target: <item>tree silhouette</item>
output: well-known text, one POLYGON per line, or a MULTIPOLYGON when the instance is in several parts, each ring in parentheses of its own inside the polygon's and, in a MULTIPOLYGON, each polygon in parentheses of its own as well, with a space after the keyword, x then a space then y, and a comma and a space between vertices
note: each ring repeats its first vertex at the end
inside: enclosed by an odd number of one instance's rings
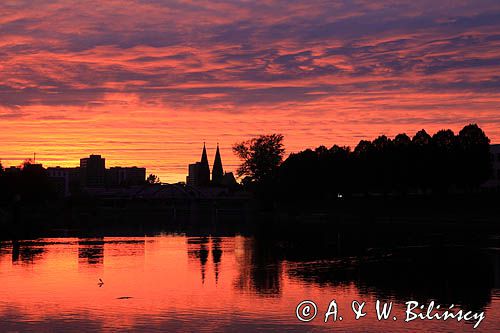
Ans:
POLYGON ((280 166, 276 175, 276 185, 279 189, 279 196, 288 198, 294 200, 302 200, 306 196, 308 201, 330 198, 351 191, 350 177, 346 176, 351 174, 351 153, 349 147, 343 147, 335 145, 329 149, 324 146, 317 147, 314 151, 310 149, 297 153, 291 154, 280 166))
POLYGON ((349 182, 351 180, 346 176, 350 174, 351 170, 351 152, 350 147, 334 145, 327 151, 319 155, 319 162, 320 166, 318 169, 321 174, 328 174, 332 177, 326 177, 325 181, 320 183, 328 189, 330 189, 333 196, 340 194, 344 194, 351 191, 349 182), (320 167, 324 165, 326 167, 320 167))
POLYGON ((147 177, 146 182, 149 184, 159 184, 160 182, 160 178, 154 174, 151 174, 147 177))
POLYGON ((17 186, 21 196, 21 199, 27 201, 43 201, 52 198, 55 194, 55 193, 46 171, 41 164, 33 164, 31 160, 27 159, 22 164, 17 186))
POLYGON ((393 141, 393 158, 394 162, 393 167, 393 175, 394 179, 393 183, 396 190, 397 191, 402 194, 406 194, 410 188, 410 186, 413 174, 413 153, 412 155, 413 146, 411 138, 405 133, 401 133, 396 136, 393 141))
MULTIPOLYGON (((312 199, 316 199, 321 194, 317 187, 320 187, 316 179, 316 175, 319 167, 318 152, 324 151, 322 146, 315 151, 308 149, 298 153, 292 153, 283 163, 279 168, 277 175, 277 186, 279 190, 279 195, 289 199, 302 198, 307 192, 307 196, 312 199)), ((328 165, 322 165, 325 170, 328 165)))
POLYGON ((405 133, 401 133, 403 134, 399 134, 394 138, 394 142, 395 146, 403 149, 407 149, 411 144, 412 143, 411 138, 405 133))
POLYGON ((489 140, 481 129, 476 125, 468 125, 461 130, 458 136, 450 130, 440 130, 431 137, 425 130, 418 131, 412 139, 402 132, 392 139, 382 135, 371 141, 362 139, 352 152, 349 148, 335 145, 328 150, 324 145, 292 154, 278 167, 273 187, 278 189, 277 197, 285 200, 303 202, 334 198, 341 194, 349 195, 370 194, 405 195, 410 192, 414 194, 447 193, 452 189, 456 191, 469 190, 479 187, 489 177, 491 170, 491 162, 489 152, 489 140))
POLYGON ((372 157, 375 153, 374 147, 371 141, 367 140, 361 140, 355 148, 353 153, 354 157, 354 174, 358 175, 357 177, 353 177, 355 186, 354 191, 368 193, 374 186, 375 175, 373 169, 371 166, 372 157))
POLYGON ((424 192, 427 192, 429 188, 431 183, 430 179, 431 177, 432 159, 431 150, 430 150, 432 139, 430 135, 423 129, 418 131, 412 139, 413 148, 413 162, 414 186, 424 192))
POLYGON ((456 183, 457 172, 456 171, 457 162, 456 157, 456 137, 452 130, 440 130, 432 136, 432 163, 433 171, 431 180, 435 191, 440 192, 447 192, 450 186, 454 183, 456 183))
POLYGON ((413 144, 417 146, 424 147, 431 143, 432 137, 423 129, 419 131, 418 131, 412 139, 413 144))
POLYGON ((394 165, 392 160, 393 158, 392 153, 393 143, 391 139, 384 135, 382 135, 375 139, 372 143, 375 151, 375 153, 372 157, 372 164, 373 172, 375 175, 375 190, 380 193, 387 193, 392 189, 393 185, 393 179, 394 165))
POLYGON ((240 177, 245 177, 245 182, 262 182, 272 175, 281 163, 285 152, 283 144, 283 135, 279 134, 273 134, 269 135, 262 135, 256 138, 233 145, 233 151, 243 162, 237 170, 237 175, 240 177))
POLYGON ((489 146, 490 141, 483 131, 475 124, 471 124, 464 127, 458 134, 458 140, 460 155, 458 162, 459 168, 459 176, 463 181, 463 185, 469 190, 480 185, 489 178, 492 169, 490 157, 489 146))

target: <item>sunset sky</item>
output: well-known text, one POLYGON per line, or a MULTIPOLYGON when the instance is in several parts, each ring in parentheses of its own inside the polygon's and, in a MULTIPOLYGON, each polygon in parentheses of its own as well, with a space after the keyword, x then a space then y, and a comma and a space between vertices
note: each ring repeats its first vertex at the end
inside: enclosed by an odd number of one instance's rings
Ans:
POLYGON ((212 165, 216 143, 220 143, 225 171, 234 171, 238 162, 230 149, 234 143, 257 135, 278 132, 284 134, 287 153, 321 145, 356 145, 360 139, 405 132, 411 136, 422 127, 432 133, 443 128, 458 130, 468 123, 479 123, 494 144, 500 141, 500 1, 313 1, 213 1, 137 0, 133 1, 3 0, 0 5, 0 159, 3 165, 17 165, 37 152, 37 161, 47 166, 76 166, 80 158, 92 153, 105 155, 108 166, 143 166, 166 182, 186 180, 187 164, 199 159, 205 140, 212 165))

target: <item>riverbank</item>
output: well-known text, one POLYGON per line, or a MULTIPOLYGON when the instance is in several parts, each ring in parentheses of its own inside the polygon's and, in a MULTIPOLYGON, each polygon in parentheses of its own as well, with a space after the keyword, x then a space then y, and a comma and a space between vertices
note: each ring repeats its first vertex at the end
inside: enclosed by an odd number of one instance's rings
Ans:
POLYGON ((19 203, 2 207, 0 217, 0 232, 3 238, 22 238, 56 229, 81 230, 135 228, 178 228, 182 230, 191 226, 227 226, 234 230, 243 232, 249 230, 271 235, 288 234, 298 234, 305 235, 336 231, 354 231, 365 233, 377 230, 392 231, 409 231, 417 233, 452 230, 497 230, 500 219, 500 196, 495 193, 479 193, 475 194, 447 196, 411 196, 401 197, 379 196, 349 197, 287 203, 274 203, 268 206, 272 209, 263 209, 264 205, 253 199, 239 199, 231 198, 204 200, 108 200, 96 199, 53 201, 37 204, 19 203))

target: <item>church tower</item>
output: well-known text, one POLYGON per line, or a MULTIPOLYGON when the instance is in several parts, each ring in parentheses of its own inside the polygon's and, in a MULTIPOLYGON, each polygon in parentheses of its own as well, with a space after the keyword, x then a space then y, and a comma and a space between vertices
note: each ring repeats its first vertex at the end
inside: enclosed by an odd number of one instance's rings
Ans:
POLYGON ((210 170, 208 162, 207 154, 206 150, 205 143, 204 144, 200 164, 198 172, 198 184, 201 186, 205 186, 209 185, 210 181, 210 170))
POLYGON ((219 149, 219 145, 217 143, 217 147, 213 166, 212 173, 212 183, 216 185, 218 185, 222 184, 223 178, 223 170, 221 158, 219 149))

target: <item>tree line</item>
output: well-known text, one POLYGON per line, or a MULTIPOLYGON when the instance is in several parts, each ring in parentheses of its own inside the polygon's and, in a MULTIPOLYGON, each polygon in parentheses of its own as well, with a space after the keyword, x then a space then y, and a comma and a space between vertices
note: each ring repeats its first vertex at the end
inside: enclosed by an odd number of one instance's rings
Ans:
POLYGON ((329 148, 322 146, 291 154, 283 161, 284 153, 283 136, 279 134, 266 135, 234 145, 233 150, 242 160, 242 164, 237 172, 246 186, 268 193, 272 191, 279 198, 315 198, 329 196, 340 196, 356 194, 390 194, 404 195, 410 193, 448 193, 452 191, 471 191, 477 188, 489 178, 491 171, 491 161, 489 149, 490 140, 481 128, 475 124, 466 125, 457 135, 449 129, 439 131, 432 136, 422 129, 412 137, 404 133, 396 135, 393 139, 383 135, 371 140, 361 140, 352 151, 350 147, 334 145, 329 148))
POLYGON ((17 170, 17 168, 10 172, 6 172, 0 162, 0 202, 4 201, 17 201, 21 200, 26 201, 41 201, 54 198, 56 193, 49 179, 45 169, 41 165, 32 163, 31 160, 25 160, 17 170))

